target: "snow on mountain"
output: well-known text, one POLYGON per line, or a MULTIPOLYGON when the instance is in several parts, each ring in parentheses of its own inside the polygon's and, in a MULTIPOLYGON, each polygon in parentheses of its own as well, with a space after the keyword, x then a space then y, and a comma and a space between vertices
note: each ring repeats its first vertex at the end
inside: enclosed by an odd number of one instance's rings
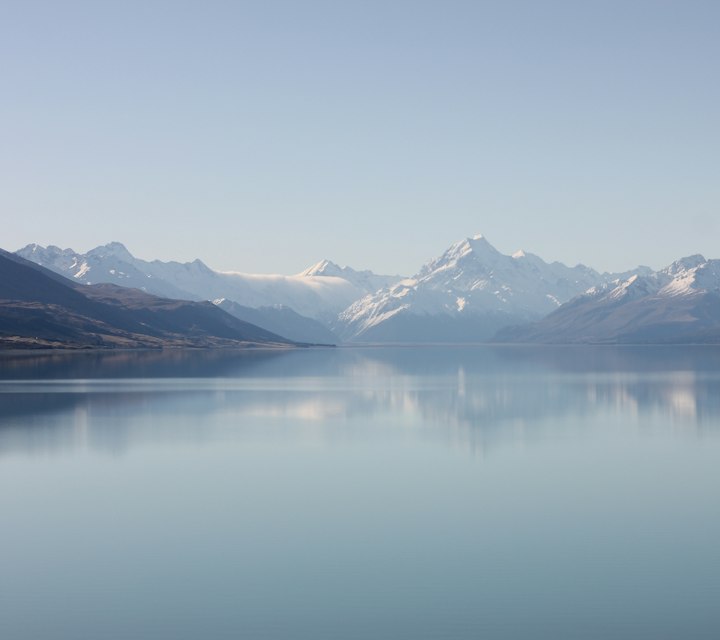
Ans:
POLYGON ((175 263, 152 263, 137 259, 118 241, 92 249, 83 255, 70 249, 62 249, 52 245, 45 247, 35 244, 28 245, 15 253, 75 281, 86 284, 109 283, 139 289, 153 294, 176 299, 202 300, 206 298, 176 285, 172 281, 179 279, 158 277, 158 272, 165 266, 169 272, 175 269, 198 270, 205 266, 199 261, 186 266, 175 263))
POLYGON ((52 246, 29 245, 18 251, 17 254, 78 282, 87 283, 110 283, 137 288, 154 294, 178 299, 203 300, 226 298, 244 306, 257 308, 284 305, 305 316, 326 321, 333 318, 355 300, 366 294, 368 290, 344 277, 333 275, 265 275, 214 271, 198 259, 190 263, 147 261, 136 258, 120 243, 114 242, 96 248, 84 254, 52 246))
POLYGON ((383 276, 338 265, 325 259, 295 276, 265 275, 215 271, 199 260, 188 263, 152 261, 137 259, 120 243, 113 242, 82 254, 53 246, 29 245, 17 252, 21 256, 81 283, 112 283, 171 298, 194 300, 226 299, 239 314, 249 314, 248 308, 261 309, 264 320, 288 334, 307 336, 304 341, 317 341, 324 334, 306 318, 320 321, 344 340, 362 342, 463 342, 488 340, 504 327, 534 322, 551 313, 592 300, 594 305, 642 300, 650 296, 666 298, 691 297, 700 293, 719 292, 718 261, 707 261, 701 256, 689 256, 656 273, 645 266, 622 274, 602 274, 582 265, 568 267, 558 262, 548 263, 536 255, 521 250, 507 256, 496 250, 481 234, 455 243, 438 257, 428 262, 413 277, 383 276))
POLYGON ((343 335, 346 339, 362 341, 404 341, 404 336, 412 336, 413 341, 444 341, 454 338, 459 341, 487 339, 501 326, 540 318, 558 307, 564 302, 593 286, 597 286, 610 278, 582 265, 570 268, 558 262, 548 264, 534 254, 518 251, 511 256, 500 253, 481 234, 455 243, 439 257, 429 261, 413 278, 407 278, 355 302, 339 316, 343 335))
POLYGON ((297 275, 302 277, 325 276, 340 277, 350 282, 366 293, 373 293, 382 288, 389 286, 402 279, 402 276, 396 275, 382 275, 376 274, 369 270, 358 271, 347 266, 341 267, 335 263, 324 259, 297 275))
POLYGON ((659 271, 612 281, 593 288, 565 304, 539 322, 502 330, 497 337, 497 341, 559 343, 623 343, 720 342, 720 260, 706 260, 703 256, 693 255, 679 260, 659 271))
POLYGON ((685 295, 693 295, 720 290, 720 260, 707 260, 701 255, 694 255, 683 258, 656 272, 650 270, 634 274, 627 278, 620 277, 596 287, 590 288, 579 300, 587 299, 626 302, 652 295, 663 297, 685 295))
POLYGON ((666 278, 673 278, 663 286, 658 293, 662 296, 697 295, 704 293, 720 293, 720 260, 707 260, 701 255, 693 255, 675 262, 662 272, 666 278))

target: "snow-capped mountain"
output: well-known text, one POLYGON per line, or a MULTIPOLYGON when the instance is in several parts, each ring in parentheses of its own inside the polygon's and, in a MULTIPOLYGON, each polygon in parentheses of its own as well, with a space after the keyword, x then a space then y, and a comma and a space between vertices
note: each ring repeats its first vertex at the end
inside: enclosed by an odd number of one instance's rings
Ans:
POLYGON ((18 255, 81 283, 111 283, 140 289, 158 295, 179 299, 198 300, 227 299, 244 306, 256 308, 283 305, 304 316, 324 320, 333 319, 352 302, 375 289, 374 273, 339 270, 353 276, 352 280, 342 276, 329 273, 304 273, 295 276, 254 274, 214 271, 199 260, 188 263, 153 261, 147 261, 136 258, 120 243, 112 242, 82 254, 53 246, 29 245, 18 251, 18 255))
POLYGON ((387 287, 401 280, 403 276, 395 275, 378 275, 369 270, 358 271, 348 266, 341 267, 337 264, 331 261, 324 259, 297 275, 302 277, 317 276, 329 276, 342 278, 350 282, 360 289, 368 293, 373 293, 382 288, 387 287))
MULTIPOLYGON (((157 267, 152 263, 136 259, 120 242, 112 242, 93 249, 84 254, 80 254, 71 249, 62 249, 52 245, 45 247, 35 244, 31 244, 17 251, 16 254, 75 281, 83 284, 112 283, 145 291, 153 294, 176 299, 203 300, 204 296, 194 294, 175 285, 170 281, 156 276, 157 267)), ((159 263, 167 265, 169 270, 173 267, 197 271, 206 266, 197 260, 192 266, 175 263, 159 263)))
POLYGON ((595 287, 564 305, 537 323, 505 329, 498 334, 497 341, 559 343, 666 343, 689 342, 720 342, 720 260, 706 260, 702 255, 694 255, 679 260, 659 271, 617 280, 595 287))
POLYGON ((568 267, 558 262, 548 264, 536 255, 519 251, 512 255, 501 254, 481 234, 455 243, 439 257, 429 262, 414 276, 400 281, 354 303, 340 315, 342 336, 349 340, 368 342, 444 342, 449 341, 458 342, 487 340, 501 327, 541 318, 575 296, 612 278, 582 265, 568 267))

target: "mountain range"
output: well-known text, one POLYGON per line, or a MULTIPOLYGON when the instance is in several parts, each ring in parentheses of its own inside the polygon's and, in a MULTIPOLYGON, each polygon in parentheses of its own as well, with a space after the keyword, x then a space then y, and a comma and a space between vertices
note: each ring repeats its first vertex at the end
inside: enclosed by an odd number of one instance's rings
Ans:
POLYGON ((719 262, 698 256, 687 257, 657 272, 645 266, 621 273, 602 273, 583 265, 569 267, 558 262, 547 263, 535 254, 519 251, 507 256, 496 249, 480 234, 456 242, 437 257, 427 262, 411 277, 380 275, 322 260, 297 275, 264 275, 214 271, 198 259, 190 263, 147 261, 136 258, 121 244, 114 241, 83 254, 52 246, 27 245, 17 254, 79 283, 111 283, 170 298, 212 302, 236 318, 298 343, 425 343, 500 342, 593 343, 720 341, 717 326, 720 289, 719 262))
POLYGON ((273 332, 277 330, 297 341, 315 343, 335 343, 339 339, 331 330, 339 313, 355 300, 399 278, 399 276, 381 276, 368 271, 358 271, 323 260, 297 275, 253 274, 215 271, 198 259, 188 263, 143 260, 135 257, 120 242, 112 242, 82 253, 53 246, 29 245, 17 251, 17 255, 43 266, 76 282, 87 284, 108 283, 134 288, 163 297, 190 300, 217 300, 224 310, 242 320, 259 323, 273 332))
POLYGON ((134 256, 120 242, 111 242, 82 254, 70 249, 32 244, 17 251, 18 255, 78 282, 89 284, 104 282, 135 288, 164 297, 192 300, 210 300, 224 298, 252 308, 286 306, 304 316, 317 319, 331 320, 356 299, 397 278, 393 276, 377 276, 368 272, 357 272, 348 268, 343 269, 328 261, 323 261, 295 276, 215 271, 198 259, 187 263, 142 260, 134 256))
POLYGON ((720 342, 720 260, 706 260, 702 255, 694 255, 682 259, 659 271, 641 275, 635 274, 626 279, 618 279, 590 289, 536 323, 503 329, 495 338, 497 342, 647 344, 720 342))

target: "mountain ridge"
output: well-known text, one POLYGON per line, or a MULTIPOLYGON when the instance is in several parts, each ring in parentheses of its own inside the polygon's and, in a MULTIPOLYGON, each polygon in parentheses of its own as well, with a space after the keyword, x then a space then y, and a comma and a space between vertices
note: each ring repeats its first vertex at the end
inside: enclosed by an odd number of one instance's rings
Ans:
POLYGON ((393 276, 379 276, 368 271, 359 272, 347 267, 338 269, 346 276, 302 273, 294 276, 275 274, 250 274, 232 271, 215 271, 199 259, 185 263, 155 260, 149 261, 136 258, 120 242, 112 242, 95 248, 83 254, 51 245, 46 247, 36 244, 30 244, 18 250, 16 254, 78 282, 89 284, 105 282, 134 287, 160 296, 190 300, 210 300, 225 298, 247 307, 257 308, 281 305, 290 307, 298 314, 318 320, 326 324, 353 301, 371 291, 377 280, 393 276))
POLYGON ((120 285, 140 284, 139 289, 164 291, 179 299, 212 300, 235 316, 300 342, 337 342, 336 336, 347 343, 425 343, 502 341, 561 342, 665 341, 714 340, 715 296, 720 296, 720 262, 697 254, 681 258, 657 272, 644 265, 621 273, 601 273, 580 263, 571 268, 557 261, 549 262, 523 249, 508 255, 499 252, 482 233, 459 240, 427 262, 411 277, 377 275, 368 270, 360 271, 324 259, 293 276, 214 271, 198 259, 187 263, 138 260, 119 241, 106 244, 82 254, 52 246, 29 245, 17 252, 53 266, 55 272, 85 283, 99 276, 120 285))

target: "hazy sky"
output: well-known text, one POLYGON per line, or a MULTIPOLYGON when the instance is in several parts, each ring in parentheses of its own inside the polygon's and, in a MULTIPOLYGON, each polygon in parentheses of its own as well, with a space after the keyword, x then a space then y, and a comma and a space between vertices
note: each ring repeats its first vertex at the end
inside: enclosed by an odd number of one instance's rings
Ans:
POLYGON ((0 207, 4 248, 14 250, 32 241, 84 250, 112 240, 123 241, 138 257, 187 260, 199 257, 217 269, 293 273, 322 258, 376 271, 410 273, 457 239, 480 232, 505 253, 522 247, 550 259, 615 270, 643 263, 657 268, 691 252, 720 258, 720 1, 463 1, 444 0, 191 2, 3 0, 0 18, 0 207))

